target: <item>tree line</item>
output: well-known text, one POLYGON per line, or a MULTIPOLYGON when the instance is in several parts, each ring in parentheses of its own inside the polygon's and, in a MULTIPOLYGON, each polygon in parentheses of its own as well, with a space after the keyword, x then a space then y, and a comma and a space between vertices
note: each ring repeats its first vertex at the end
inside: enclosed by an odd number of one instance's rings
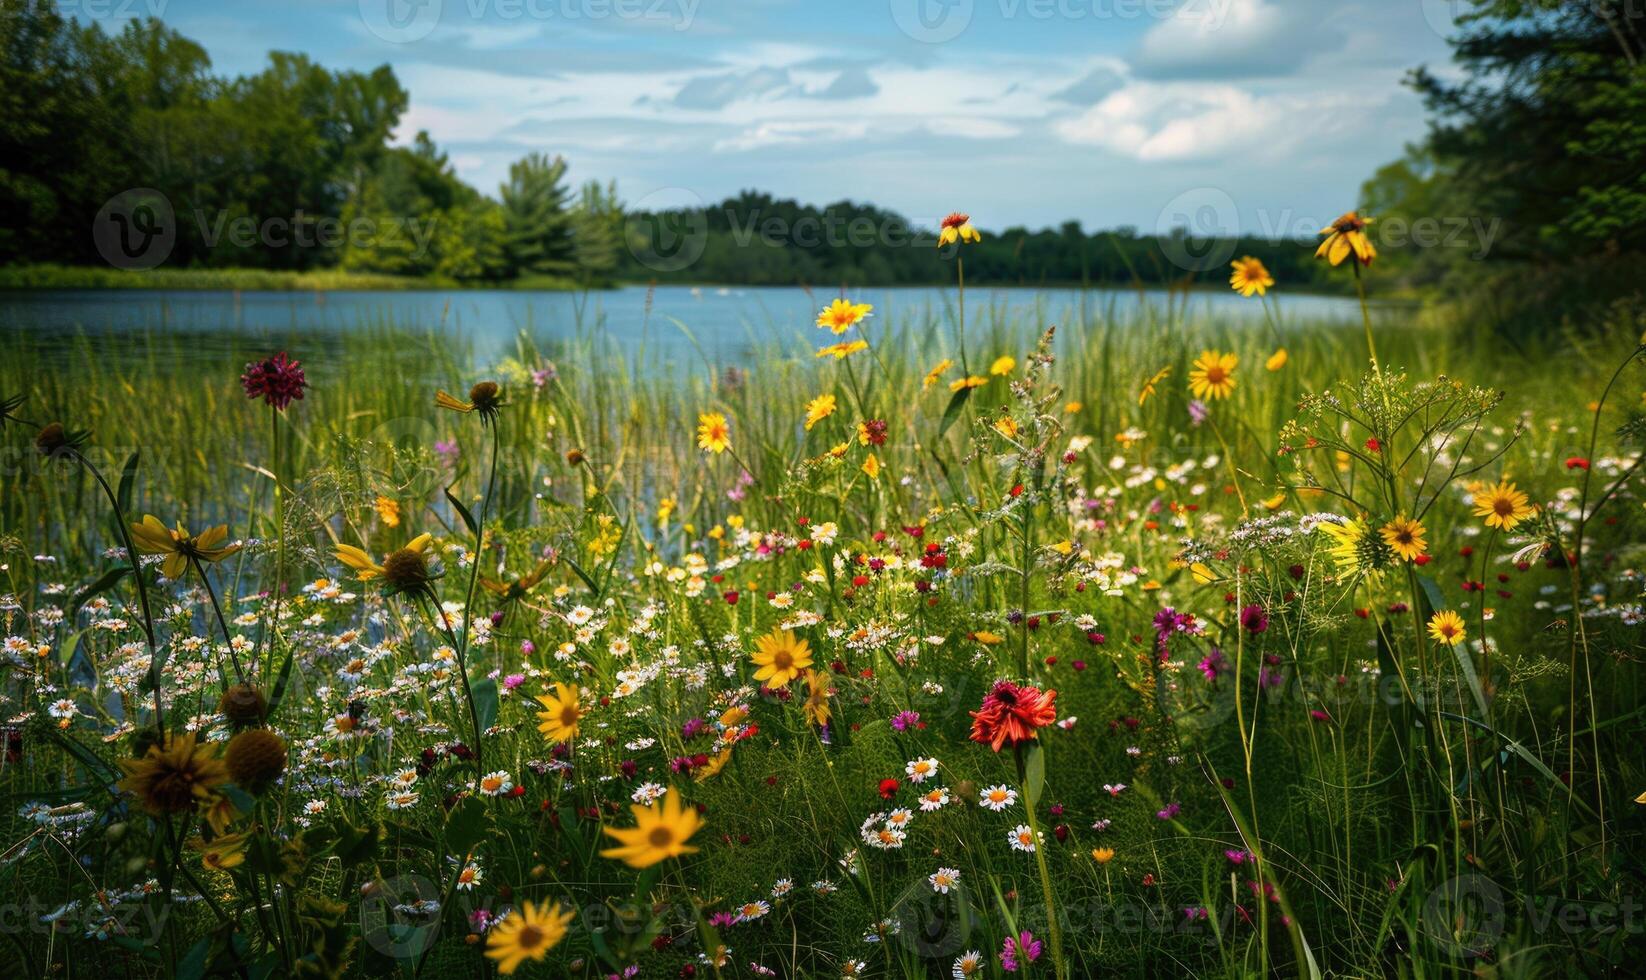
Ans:
POLYGON ((614 271, 620 245, 616 191, 609 185, 568 186, 564 158, 534 153, 514 163, 494 198, 465 184, 425 132, 404 147, 390 144, 409 96, 387 65, 368 72, 329 70, 300 54, 272 52, 263 71, 239 78, 217 76, 203 47, 154 19, 130 22, 116 35, 63 17, 50 0, 21 0, 0 5, 0 210, 0 263, 98 264, 101 260, 90 230, 104 204, 135 187, 158 191, 175 215, 176 237, 167 261, 170 266, 302 270, 330 268, 483 283, 536 278, 604 283, 614 271))
MULTIPOLYGON (((873 285, 949 283, 955 274, 952 262, 939 261, 936 222, 917 226, 895 212, 849 200, 816 207, 751 189, 716 204, 697 208, 628 213, 624 224, 627 242, 620 273, 627 278, 757 285, 811 284, 831 286, 842 283, 873 285)), ((1255 237, 1203 238, 1180 231, 1167 235, 1141 234, 1134 228, 1087 232, 1074 220, 1054 229, 1031 230, 1019 225, 996 231, 985 227, 982 242, 964 247, 966 281, 992 285, 1173 284, 1227 280, 1230 258, 1246 255, 1261 257, 1278 278, 1294 285, 1328 283, 1303 242, 1255 237)))

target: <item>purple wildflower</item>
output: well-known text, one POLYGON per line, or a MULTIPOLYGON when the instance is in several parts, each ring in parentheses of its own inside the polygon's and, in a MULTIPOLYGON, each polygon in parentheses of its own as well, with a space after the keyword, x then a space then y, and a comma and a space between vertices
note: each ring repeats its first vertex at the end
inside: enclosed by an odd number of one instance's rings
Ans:
POLYGON ((1007 972, 1017 972, 1020 968, 1020 957, 1022 966, 1034 962, 1041 956, 1043 949, 1042 943, 1033 936, 1032 932, 1025 930, 1015 937, 1009 936, 1005 939, 1000 956, 1002 967, 1007 972))
POLYGON ((240 380, 247 397, 251 399, 261 398, 277 411, 284 411, 293 400, 302 400, 307 382, 299 361, 289 359, 284 351, 260 361, 248 362, 240 380))

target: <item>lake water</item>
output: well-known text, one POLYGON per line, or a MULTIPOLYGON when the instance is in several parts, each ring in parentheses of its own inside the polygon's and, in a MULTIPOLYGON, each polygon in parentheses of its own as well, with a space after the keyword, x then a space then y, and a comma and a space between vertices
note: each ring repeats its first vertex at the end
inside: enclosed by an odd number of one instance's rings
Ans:
MULTIPOLYGON (((719 364, 738 364, 773 344, 799 352, 834 339, 814 329, 815 314, 834 294, 789 287, 630 287, 581 294, 506 290, 375 292, 168 291, 138 290, 0 292, 0 329, 28 331, 50 343, 84 333, 116 357, 123 350, 139 351, 151 333, 176 333, 190 336, 189 349, 203 360, 244 350, 249 340, 283 347, 378 325, 456 331, 471 341, 481 359, 502 349, 523 329, 544 342, 577 337, 655 368, 700 361, 696 350, 719 364)), ((1145 328, 1154 322, 1210 319, 1219 325, 1265 329, 1261 302, 1222 289, 1185 293, 1097 289, 971 289, 966 294, 969 333, 1000 317, 1017 322, 1067 325, 1108 319, 1145 328)), ((926 287, 850 290, 851 299, 876 305, 871 331, 889 323, 952 321, 954 290, 926 287)), ((1354 298, 1288 295, 1278 301, 1282 322, 1358 324, 1360 313, 1354 298)))

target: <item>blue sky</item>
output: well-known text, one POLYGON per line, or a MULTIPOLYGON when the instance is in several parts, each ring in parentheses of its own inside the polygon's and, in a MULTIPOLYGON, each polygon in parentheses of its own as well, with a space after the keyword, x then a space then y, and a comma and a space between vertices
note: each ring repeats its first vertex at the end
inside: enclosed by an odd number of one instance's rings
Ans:
POLYGON ((270 48, 305 52, 332 68, 391 65, 412 97, 398 139, 424 128, 448 152, 462 177, 492 195, 511 161, 532 150, 563 154, 575 179, 614 179, 631 205, 713 201, 750 187, 817 204, 847 198, 878 203, 925 224, 952 210, 968 210, 980 227, 1044 226, 1075 218, 1090 228, 1125 226, 1308 234, 1354 204, 1361 181, 1425 131, 1421 105, 1399 82, 1412 66, 1450 69, 1444 37, 1455 0, 331 0, 65 0, 64 11, 117 27, 120 16, 152 12, 208 49, 219 72, 237 74, 260 69, 270 48))

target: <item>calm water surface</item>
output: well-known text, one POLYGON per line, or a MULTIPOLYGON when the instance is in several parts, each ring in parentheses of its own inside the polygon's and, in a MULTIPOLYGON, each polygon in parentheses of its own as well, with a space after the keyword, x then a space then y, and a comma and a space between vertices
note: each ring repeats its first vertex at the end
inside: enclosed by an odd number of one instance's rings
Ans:
MULTIPOLYGON (((0 331, 30 331, 46 350, 84 334, 112 357, 141 354, 150 336, 169 332, 190 337, 189 352, 205 362, 257 343, 273 346, 314 344, 375 326, 450 331, 466 338, 482 360, 508 347, 522 330, 552 347, 556 341, 583 340, 605 355, 619 354, 651 370, 741 363, 774 346, 793 355, 833 339, 812 327, 818 308, 834 295, 789 287, 630 287, 582 294, 504 290, 381 292, 158 291, 142 290, 0 292, 0 331)), ((968 334, 998 319, 1026 325, 1096 323, 1107 319, 1144 329, 1172 320, 1211 320, 1220 325, 1266 330, 1261 303, 1222 290, 1173 295, 1159 290, 973 289, 966 292, 968 334)), ((851 299, 876 305, 870 335, 889 324, 953 323, 954 290, 926 287, 851 290, 851 299)), ((1353 298, 1289 295, 1279 302, 1282 321, 1359 323, 1359 307, 1353 298)))

